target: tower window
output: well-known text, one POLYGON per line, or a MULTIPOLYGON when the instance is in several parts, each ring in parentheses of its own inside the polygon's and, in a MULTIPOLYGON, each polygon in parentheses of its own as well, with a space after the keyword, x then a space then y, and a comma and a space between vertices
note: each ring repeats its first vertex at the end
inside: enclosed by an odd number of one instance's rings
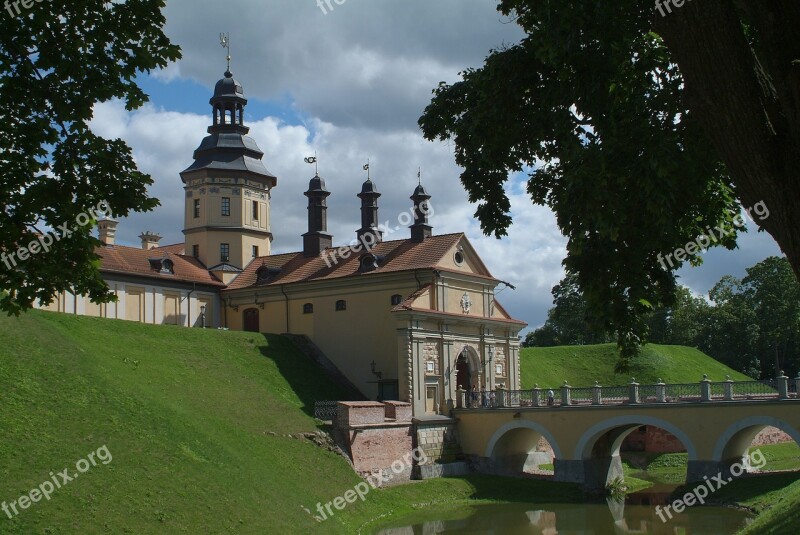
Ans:
POLYGON ((256 201, 252 201, 252 218, 255 222, 259 220, 259 203, 256 201))
POLYGON ((391 305, 394 306, 399 305, 402 301, 403 300, 402 295, 398 294, 396 294, 391 296, 391 305))
POLYGON ((221 243, 220 246, 220 261, 223 262, 229 262, 230 247, 228 243, 221 243))
POLYGON ((222 197, 221 202, 221 215, 224 216, 229 216, 231 215, 230 206, 231 206, 229 197, 222 197))
POLYGON ((195 258, 199 258, 200 251, 199 247, 200 246, 196 244, 192 246, 192 256, 195 258))
POLYGON ((312 314, 313 312, 313 304, 311 303, 305 303, 303 306, 303 313, 306 314, 312 314))
POLYGON ((335 306, 335 310, 338 311, 346 311, 347 309, 347 304, 345 300, 337 300, 335 306))
POLYGON ((194 218, 199 218, 200 216, 200 200, 196 198, 193 202, 193 208, 194 218))
POLYGON ((252 256, 253 258, 257 258, 259 255, 259 247, 254 245, 252 247, 252 256))

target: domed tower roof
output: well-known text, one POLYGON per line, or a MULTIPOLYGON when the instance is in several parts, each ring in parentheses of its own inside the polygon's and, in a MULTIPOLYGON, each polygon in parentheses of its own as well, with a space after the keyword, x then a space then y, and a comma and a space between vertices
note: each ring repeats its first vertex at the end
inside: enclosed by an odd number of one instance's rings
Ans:
POLYGON ((212 105, 220 100, 234 98, 234 99, 243 100, 246 104, 242 85, 237 80, 233 78, 233 74, 228 70, 224 74, 224 78, 218 81, 215 87, 214 94, 210 102, 212 105))
POLYGON ((309 182, 309 186, 308 191, 304 193, 307 196, 323 193, 328 194, 324 196, 331 195, 326 189, 326 185, 324 179, 319 176, 320 175, 315 175, 309 182))
POLYGON ((208 129, 209 136, 204 139, 194 153, 195 162, 181 173, 182 178, 185 183, 188 175, 207 170, 217 172, 235 172, 263 182, 269 187, 274 187, 277 183, 277 179, 262 163, 263 153, 252 138, 248 136, 249 128, 244 125, 244 111, 247 101, 244 97, 243 88, 228 68, 216 85, 213 96, 209 102, 212 106, 213 122, 208 129))

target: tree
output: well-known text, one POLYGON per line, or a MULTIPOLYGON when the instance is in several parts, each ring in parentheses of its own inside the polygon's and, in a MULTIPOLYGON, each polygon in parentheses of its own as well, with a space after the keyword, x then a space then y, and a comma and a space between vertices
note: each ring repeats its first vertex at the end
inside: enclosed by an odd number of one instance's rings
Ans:
POLYGON ((759 329, 758 350, 760 355, 762 373, 766 374, 771 370, 776 375, 784 370, 797 370, 798 351, 800 347, 800 286, 794 278, 790 267, 784 258, 770 257, 747 269, 747 274, 742 280, 739 290, 743 299, 747 304, 748 310, 752 310, 759 329))
POLYGON ((742 223, 739 204, 760 208, 753 219, 774 237, 788 257, 796 275, 800 276, 800 113, 799 42, 793 37, 800 20, 800 4, 793 0, 752 3, 730 0, 687 2, 662 16, 651 0, 589 0, 561 1, 501 0, 499 10, 516 21, 528 35, 518 44, 491 52, 480 69, 467 69, 456 84, 441 83, 419 121, 426 139, 454 140, 456 162, 464 168, 461 178, 472 202, 479 202, 476 214, 485 233, 503 236, 511 222, 510 205, 504 186, 510 174, 526 172, 532 202, 551 207, 568 242, 565 269, 577 276, 591 312, 615 331, 622 353, 619 369, 625 368, 647 333, 646 315, 656 307, 672 305, 676 286, 674 272, 685 263, 700 264, 703 249, 712 245, 733 248, 742 223))
POLYGON ((580 345, 601 343, 609 341, 602 326, 591 320, 587 313, 585 300, 582 294, 576 276, 567 274, 552 290, 554 307, 548 311, 548 318, 543 326, 530 333, 526 337, 526 346, 534 346, 541 347, 565 345, 580 345))
POLYGON ((678 286, 676 290, 676 297, 674 302, 671 306, 658 308, 650 314, 648 323, 649 331, 648 342, 663 344, 680 345, 698 347, 703 326, 708 320, 711 307, 703 298, 693 295, 690 289, 684 286, 678 286))
POLYGON ((164 0, 130 0, 114 3, 101 0, 53 0, 26 7, 24 2, 6 3, 0 22, 0 117, 4 126, 0 142, 0 202, 4 207, 0 229, 0 308, 13 315, 31 307, 36 299, 49 303, 54 294, 66 290, 89 296, 95 303, 113 300, 98 271, 99 264, 95 249, 100 242, 90 235, 97 216, 104 212, 125 217, 129 212, 150 210, 159 204, 146 192, 153 179, 138 171, 129 147, 121 140, 108 140, 94 135, 88 127, 95 103, 122 98, 129 110, 141 106, 148 98, 135 82, 137 74, 161 67, 180 57, 179 47, 172 45, 162 31, 164 0))

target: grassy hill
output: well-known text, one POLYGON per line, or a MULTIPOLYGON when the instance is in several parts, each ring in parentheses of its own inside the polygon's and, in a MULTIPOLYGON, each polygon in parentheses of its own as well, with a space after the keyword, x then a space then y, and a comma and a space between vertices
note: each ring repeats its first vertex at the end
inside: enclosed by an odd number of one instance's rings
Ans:
POLYGON ((337 399, 340 395, 314 364, 280 336, 147 325, 34 311, 19 318, 0 318, 0 502, 13 502, 67 467, 73 475, 77 462, 106 445, 113 460, 97 465, 12 519, 0 511, 0 533, 355 533, 370 520, 406 514, 424 504, 535 500, 542 503, 579 502, 583 497, 574 485, 481 476, 433 480, 373 492, 319 525, 306 510, 339 497, 361 481, 343 458, 295 435, 318 430, 311 414, 314 399, 337 399))
POLYGON ((669 383, 698 383, 706 373, 712 381, 723 381, 729 374, 733 380, 750 380, 747 376, 733 370, 696 349, 682 346, 646 345, 629 373, 617 374, 613 370, 618 357, 616 344, 535 348, 523 348, 520 353, 521 380, 523 388, 531 388, 538 383, 540 387, 551 388, 561 386, 564 380, 577 387, 594 385, 596 380, 605 386, 628 384, 633 376, 641 384, 654 384, 660 378, 669 383))

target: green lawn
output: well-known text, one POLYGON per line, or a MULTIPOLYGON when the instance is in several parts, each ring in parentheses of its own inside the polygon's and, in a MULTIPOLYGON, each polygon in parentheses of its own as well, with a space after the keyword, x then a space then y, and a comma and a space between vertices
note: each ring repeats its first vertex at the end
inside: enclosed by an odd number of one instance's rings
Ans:
POLYGON ((618 356, 616 344, 550 347, 544 348, 522 348, 521 353, 521 380, 523 388, 531 388, 536 384, 544 388, 560 387, 566 379, 571 386, 579 387, 592 386, 596 381, 605 386, 628 384, 633 376, 641 384, 655 384, 659 378, 669 383, 698 383, 706 373, 712 381, 723 381, 729 374, 733 380, 750 380, 746 376, 731 369, 696 349, 682 346, 666 346, 649 344, 644 347, 640 356, 635 359, 631 371, 625 374, 615 374, 614 369, 618 356))
POLYGON ((0 318, 0 502, 13 502, 68 466, 74 474, 76 462, 106 445, 113 459, 107 464, 100 463, 53 493, 50 500, 35 503, 11 520, 0 511, 0 533, 312 533, 352 533, 369 521, 413 512, 424 503, 478 503, 527 499, 581 501, 577 486, 479 476, 428 481, 374 492, 320 525, 308 511, 341 495, 361 481, 344 459, 296 435, 319 430, 311 414, 314 399, 338 399, 341 394, 310 361, 280 336, 138 324, 33 311, 19 318, 0 318))
POLYGON ((713 498, 722 503, 733 503, 747 507, 753 511, 759 513, 754 522, 738 535, 795 535, 800 525, 800 474, 796 473, 762 475, 733 481, 717 491, 713 498))
POLYGON ((0 511, 0 533, 24 534, 75 533, 348 533, 365 532, 430 506, 458 509, 466 505, 507 502, 580 503, 584 498, 576 485, 475 475, 462 478, 431 480, 375 491, 319 525, 310 512, 318 502, 327 503, 362 482, 343 458, 299 436, 319 429, 311 414, 314 399, 336 399, 342 395, 309 360, 280 336, 161 326, 34 312, 16 318, 0 318, 0 502, 13 502, 67 467, 75 474, 75 463, 105 445, 113 458, 107 465, 101 463, 11 519, 0 511))

